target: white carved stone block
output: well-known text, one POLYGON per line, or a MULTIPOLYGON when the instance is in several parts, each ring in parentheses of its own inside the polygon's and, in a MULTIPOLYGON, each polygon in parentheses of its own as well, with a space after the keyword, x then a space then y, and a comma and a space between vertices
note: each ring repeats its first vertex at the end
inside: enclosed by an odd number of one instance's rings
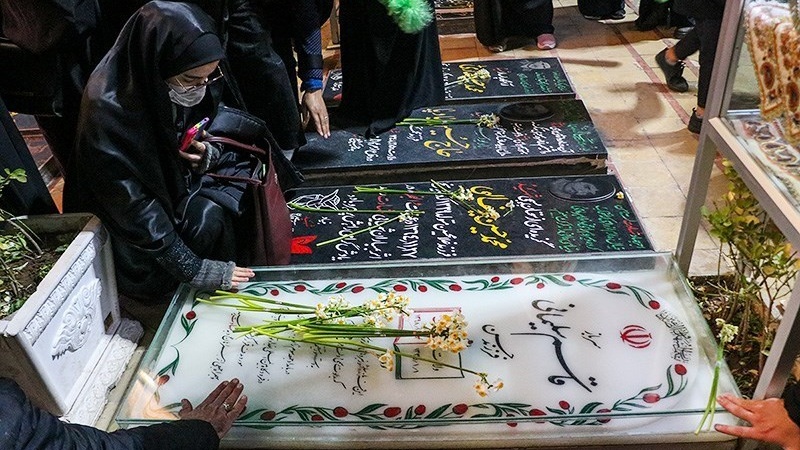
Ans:
MULTIPOLYGON (((142 333, 139 325, 138 332, 127 332, 125 337, 118 337, 121 323, 110 240, 98 218, 84 214, 49 215, 27 218, 27 223, 35 232, 78 231, 77 236, 20 310, 0 321, 0 375, 15 379, 35 404, 57 415, 65 415, 77 404, 84 393, 103 396, 114 385, 123 370, 111 370, 118 373, 113 381, 98 374, 109 370, 100 361, 113 360, 124 369, 142 333), (107 356, 113 348, 118 354, 121 347, 126 355, 107 356), (93 384, 104 385, 102 394, 98 394, 93 384), (121 345, 120 339, 128 340, 130 345, 121 345)), ((93 424, 99 414, 83 413, 69 420, 80 423, 93 424)), ((105 404, 94 399, 93 404, 105 404)))

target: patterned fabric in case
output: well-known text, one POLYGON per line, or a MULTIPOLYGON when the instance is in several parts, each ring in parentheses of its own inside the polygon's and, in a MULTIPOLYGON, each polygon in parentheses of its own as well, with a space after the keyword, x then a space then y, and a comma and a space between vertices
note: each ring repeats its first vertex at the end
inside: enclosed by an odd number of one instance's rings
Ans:
POLYGON ((781 94, 781 85, 778 81, 778 62, 776 52, 775 29, 780 22, 789 20, 789 11, 785 6, 772 3, 755 3, 748 5, 745 16, 746 24, 746 39, 758 81, 761 101, 760 106, 762 115, 767 121, 781 116, 784 110, 783 98, 781 94))

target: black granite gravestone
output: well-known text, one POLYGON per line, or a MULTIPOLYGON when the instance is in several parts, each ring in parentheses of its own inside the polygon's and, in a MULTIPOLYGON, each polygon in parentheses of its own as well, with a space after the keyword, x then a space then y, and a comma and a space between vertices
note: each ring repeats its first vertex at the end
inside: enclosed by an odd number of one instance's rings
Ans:
MULTIPOLYGON (((445 83, 445 102, 507 101, 536 98, 541 99, 564 99, 575 98, 575 92, 558 58, 552 57, 489 60, 468 62, 450 62, 441 64, 445 83)), ((334 69, 329 72, 323 91, 323 98, 329 107, 337 106, 341 99, 342 73, 340 69, 334 69)))
POLYGON ((651 245, 614 175, 499 179, 438 182, 454 193, 461 187, 472 195, 472 200, 455 200, 442 193, 432 182, 392 184, 382 184, 380 188, 396 190, 380 192, 357 192, 354 186, 304 188, 291 191, 293 197, 290 205, 293 224, 292 264, 412 260, 423 258, 473 258, 651 250, 651 245), (400 211, 415 211, 418 215, 400 218, 400 211), (490 207, 498 214, 491 218, 490 207))
POLYGON ((422 181, 434 178, 488 178, 512 175, 521 176, 591 173, 605 173, 606 150, 582 102, 576 99, 538 103, 452 105, 414 110, 410 120, 430 119, 447 121, 460 120, 474 120, 511 109, 534 112, 527 121, 524 114, 502 119, 493 128, 471 123, 450 123, 443 125, 426 125, 400 126, 371 140, 345 130, 334 130, 328 139, 324 139, 314 132, 307 133, 308 144, 294 154, 293 161, 305 175, 310 185, 321 185, 400 181, 422 181), (508 108, 509 104, 523 108, 508 108))

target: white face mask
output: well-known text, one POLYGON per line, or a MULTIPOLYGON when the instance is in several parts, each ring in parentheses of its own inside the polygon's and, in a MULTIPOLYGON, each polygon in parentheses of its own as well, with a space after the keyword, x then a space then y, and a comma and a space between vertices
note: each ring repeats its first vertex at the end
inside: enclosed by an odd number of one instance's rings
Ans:
POLYGON ((185 107, 191 107, 200 103, 204 97, 206 92, 206 86, 204 85, 197 88, 187 91, 185 87, 172 85, 168 83, 169 88, 169 97, 172 102, 185 107))

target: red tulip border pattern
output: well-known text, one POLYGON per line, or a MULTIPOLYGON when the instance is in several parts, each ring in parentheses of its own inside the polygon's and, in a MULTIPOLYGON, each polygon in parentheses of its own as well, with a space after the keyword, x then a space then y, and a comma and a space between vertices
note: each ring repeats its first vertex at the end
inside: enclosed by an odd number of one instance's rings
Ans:
POLYGON ((246 422, 248 427, 267 429, 279 426, 279 422, 290 423, 305 422, 316 425, 331 424, 360 424, 379 429, 398 428, 418 428, 450 422, 459 423, 477 419, 482 421, 504 423, 514 428, 518 422, 550 423, 558 426, 601 425, 611 422, 612 418, 603 418, 601 414, 623 413, 646 409, 664 399, 680 394, 687 387, 687 368, 680 363, 666 367, 666 390, 663 394, 659 393, 664 384, 643 388, 633 396, 615 401, 611 406, 598 402, 590 402, 577 409, 565 400, 559 401, 557 405, 540 408, 526 403, 507 403, 447 404, 438 406, 428 413, 428 406, 421 404, 404 408, 383 403, 370 404, 357 411, 350 411, 343 406, 331 407, 294 405, 279 411, 263 408, 250 411, 238 420, 246 422), (586 415, 590 417, 580 418, 575 415, 586 415), (252 422, 263 421, 263 425, 252 422))
MULTIPOLYGON (((276 412, 265 408, 249 411, 238 420, 247 422, 247 426, 268 429, 281 424, 275 422, 307 422, 315 424, 347 422, 360 422, 373 428, 417 428, 449 421, 455 423, 479 419, 516 426, 516 422, 548 422, 558 426, 579 425, 603 425, 613 419, 597 417, 598 414, 621 413, 649 408, 660 400, 680 394, 687 386, 687 368, 680 363, 666 367, 666 392, 658 394, 664 383, 644 388, 633 396, 615 401, 611 406, 598 402, 590 402, 577 409, 564 399, 555 406, 547 406, 542 409, 526 403, 503 403, 447 404, 439 406, 429 412, 427 405, 416 405, 405 408, 379 403, 368 405, 357 411, 350 411, 343 407, 301 406, 295 405, 276 412), (575 418, 579 414, 591 415, 586 418, 575 418), (249 423, 258 420, 265 422, 261 425, 249 423), (562 420, 557 416, 570 416, 562 420), (298 420, 288 420, 294 416, 298 420)), ((250 284, 239 292, 259 296, 305 293, 321 296, 363 292, 369 290, 379 293, 393 292, 428 292, 489 291, 513 289, 522 286, 533 286, 540 290, 551 284, 566 287, 577 285, 600 289, 613 294, 631 296, 642 306, 650 310, 660 310, 660 304, 650 291, 636 286, 623 284, 606 279, 578 278, 570 274, 548 274, 520 276, 499 276, 470 280, 411 278, 386 279, 370 285, 342 281, 328 284, 320 289, 305 281, 280 283, 270 282, 258 282, 250 284)), ((198 319, 195 309, 199 302, 194 300, 189 311, 181 315, 180 321, 184 334, 180 340, 170 346, 175 352, 175 358, 156 373, 157 386, 165 384, 174 375, 181 360, 178 346, 189 337, 198 319)), ((180 404, 163 405, 160 409, 177 410, 180 404)), ((157 389, 152 399, 157 405, 159 398, 157 389)))
POLYGON ((406 278, 386 279, 370 285, 354 282, 339 281, 329 283, 322 288, 304 281, 282 282, 258 282, 250 284, 239 292, 252 295, 277 297, 282 293, 292 294, 305 293, 321 296, 356 294, 366 291, 373 291, 377 293, 398 292, 409 292, 424 293, 432 291, 447 292, 472 291, 494 291, 512 289, 522 286, 534 286, 540 290, 551 284, 566 287, 577 285, 601 289, 613 294, 633 296, 639 304, 648 309, 655 310, 660 309, 660 304, 652 293, 640 287, 618 283, 607 279, 578 278, 570 274, 547 274, 545 275, 511 276, 502 277, 497 275, 487 278, 468 280, 462 280, 427 278, 406 278))

